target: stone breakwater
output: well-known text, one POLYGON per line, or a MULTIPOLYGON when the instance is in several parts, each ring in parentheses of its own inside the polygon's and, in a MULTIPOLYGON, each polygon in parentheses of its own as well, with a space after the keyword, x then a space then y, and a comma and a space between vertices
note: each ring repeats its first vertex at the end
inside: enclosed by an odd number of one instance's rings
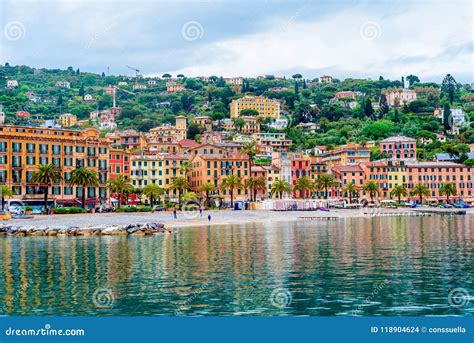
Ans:
POLYGON ((101 236, 120 235, 143 236, 147 236, 166 233, 173 233, 173 230, 165 228, 164 224, 158 223, 148 223, 144 224, 112 225, 87 226, 81 227, 72 226, 68 227, 29 226, 20 226, 5 224, 0 224, 0 236, 20 236, 18 237, 35 236, 64 237, 73 236, 101 236))

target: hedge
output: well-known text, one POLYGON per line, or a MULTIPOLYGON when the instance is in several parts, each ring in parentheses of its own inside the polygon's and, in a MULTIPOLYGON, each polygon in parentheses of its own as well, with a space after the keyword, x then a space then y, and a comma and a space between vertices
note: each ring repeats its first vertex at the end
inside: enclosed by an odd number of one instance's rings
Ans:
POLYGON ((151 212, 152 210, 153 209, 149 206, 124 206, 120 208, 117 208, 116 212, 151 212))
POLYGON ((61 208, 54 208, 53 211, 54 214, 71 214, 84 213, 86 212, 85 209, 76 207, 63 207, 61 208))

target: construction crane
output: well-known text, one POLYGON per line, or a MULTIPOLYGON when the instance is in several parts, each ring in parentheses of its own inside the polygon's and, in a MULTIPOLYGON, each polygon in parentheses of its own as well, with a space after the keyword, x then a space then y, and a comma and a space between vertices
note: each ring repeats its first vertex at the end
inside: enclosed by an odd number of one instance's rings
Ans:
POLYGON ((140 71, 140 70, 134 67, 132 67, 127 65, 126 67, 130 69, 135 71, 135 84, 138 84, 138 78, 140 71))
POLYGON ((135 96, 136 94, 127 90, 121 88, 117 86, 113 85, 114 86, 108 86, 110 87, 114 90, 112 91, 113 103, 113 107, 116 107, 116 90, 119 90, 128 94, 135 96))

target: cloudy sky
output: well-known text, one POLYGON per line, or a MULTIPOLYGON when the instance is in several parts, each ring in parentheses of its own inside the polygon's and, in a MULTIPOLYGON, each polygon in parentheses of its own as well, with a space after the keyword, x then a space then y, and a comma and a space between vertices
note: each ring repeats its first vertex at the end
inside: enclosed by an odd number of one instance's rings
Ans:
POLYGON ((440 81, 446 73, 452 73, 459 82, 473 82, 474 60, 473 2, 469 0, 358 1, 354 0, 321 1, 317 0, 286 1, 210 0, 197 1, 117 0, 1 0, 0 11, 1 34, 0 63, 23 64, 36 67, 63 68, 70 66, 86 71, 99 72, 110 70, 111 74, 134 74, 125 65, 138 67, 144 75, 160 75, 166 72, 190 75, 256 76, 265 74, 288 75, 299 72, 309 79, 327 73, 340 78, 376 78, 380 75, 392 79, 411 74, 417 75, 424 81, 440 81))

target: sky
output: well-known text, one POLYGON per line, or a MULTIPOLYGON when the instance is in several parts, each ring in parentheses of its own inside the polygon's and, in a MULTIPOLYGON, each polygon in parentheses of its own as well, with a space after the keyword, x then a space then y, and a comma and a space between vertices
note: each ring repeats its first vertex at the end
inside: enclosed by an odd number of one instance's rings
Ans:
POLYGON ((338 78, 379 78, 400 79, 403 75, 415 74, 424 82, 440 82, 448 72, 459 82, 474 83, 474 26, 473 2, 469 0, 358 1, 354 0, 316 1, 304 0, 283 1, 213 0, 192 1, 128 0, 0 0, 0 63, 49 68, 66 68, 70 66, 89 72, 135 75, 126 65, 138 68, 144 76, 160 76, 164 73, 198 76, 206 75, 255 77, 261 75, 290 76, 297 72, 309 79, 328 74, 338 78))

